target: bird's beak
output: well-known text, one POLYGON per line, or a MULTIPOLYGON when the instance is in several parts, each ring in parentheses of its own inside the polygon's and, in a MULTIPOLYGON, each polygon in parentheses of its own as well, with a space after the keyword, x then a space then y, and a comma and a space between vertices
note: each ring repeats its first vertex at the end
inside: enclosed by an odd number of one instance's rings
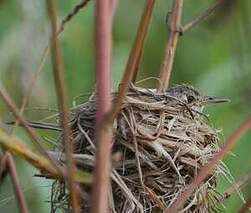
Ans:
POLYGON ((208 96, 204 96, 203 101, 201 101, 205 104, 215 103, 219 103, 230 102, 230 99, 220 97, 208 96))

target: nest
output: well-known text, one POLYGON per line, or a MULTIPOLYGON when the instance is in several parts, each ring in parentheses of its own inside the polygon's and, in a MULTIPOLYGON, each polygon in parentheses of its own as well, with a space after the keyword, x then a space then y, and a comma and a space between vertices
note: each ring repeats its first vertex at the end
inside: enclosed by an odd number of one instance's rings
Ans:
MULTIPOLYGON (((150 90, 132 86, 129 91, 123 103, 122 108, 113 125, 114 131, 112 158, 111 181, 112 181, 109 199, 111 212, 116 213, 121 213, 142 212, 146 213, 155 212, 161 212, 172 204, 178 196, 194 178, 202 166, 208 163, 219 149, 218 143, 219 139, 217 130, 211 127, 207 117, 201 113, 194 110, 188 105, 177 98, 173 98, 163 93, 158 93, 153 90, 150 90)), ((95 121, 95 95, 90 97, 89 101, 75 109, 73 113, 73 117, 70 124, 72 130, 74 147, 75 147, 74 156, 78 167, 87 171, 92 172, 95 164, 95 145, 94 141, 95 121)), ((216 185, 219 174, 223 173, 223 163, 221 163, 209 174, 205 180, 194 192, 182 207, 181 212, 211 212, 217 208, 218 201, 222 195, 216 191, 216 185)), ((69 194, 64 184, 57 181, 55 181, 52 188, 51 212, 56 212, 60 210, 68 213, 71 209, 69 198, 69 194)), ((89 212, 90 202, 91 186, 83 186, 81 194, 81 207, 84 212, 89 212)), ((60 154, 59 160, 64 161, 63 149, 56 151, 60 154)))

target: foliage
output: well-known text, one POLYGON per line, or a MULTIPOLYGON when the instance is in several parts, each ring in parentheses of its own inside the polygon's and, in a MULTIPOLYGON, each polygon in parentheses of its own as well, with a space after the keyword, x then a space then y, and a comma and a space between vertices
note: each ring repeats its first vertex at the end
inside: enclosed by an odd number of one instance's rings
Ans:
MULTIPOLYGON (((249 9, 251 9, 251 3, 247 0, 231 0, 226 3, 204 22, 183 35, 179 41, 171 79, 173 83, 189 83, 199 88, 206 94, 231 98, 231 103, 219 106, 207 107, 210 119, 216 128, 222 128, 222 142, 250 113, 250 98, 251 88, 250 61, 251 51, 249 39, 251 34, 249 9)), ((0 25, 0 74, 1 80, 0 85, 4 85, 19 106, 22 98, 27 89, 27 84, 38 65, 43 50, 47 44, 49 35, 49 28, 45 2, 41 1, 23 0, 19 1, 13 0, 11 1, 0 1, 0 12, 1 16, 0 25)), ((72 106, 76 103, 82 103, 86 97, 75 98, 83 93, 93 91, 95 83, 94 75, 93 0, 89 5, 70 21, 60 38, 66 73, 67 87, 72 106)), ((136 1, 131 0, 127 1, 120 1, 114 20, 113 37, 113 88, 117 88, 135 35, 144 1, 140 0, 136 1)), ((150 77, 158 77, 159 70, 163 55, 167 34, 166 16, 171 7, 169 1, 158 1, 154 11, 152 23, 148 37, 138 80, 150 77)), ((36 84, 32 90, 32 96, 27 107, 44 107, 52 109, 56 108, 56 98, 50 61, 49 56, 36 84)), ((249 153, 250 145, 249 141, 251 137, 250 133, 243 137, 233 151, 234 155, 227 155, 225 161, 236 180, 251 170, 251 157, 249 153)), ((29 169, 27 164, 19 163, 18 172, 27 179, 32 180, 31 184, 23 186, 31 211, 36 209, 41 203, 49 199, 48 194, 44 196, 31 196, 35 194, 40 194, 40 190, 45 190, 41 187, 43 180, 33 182, 34 170, 29 169)), ((189 21, 212 1, 207 0, 203 1, 192 0, 184 3, 183 23, 189 21)), ((0 188, 0 204, 3 211, 17 212, 15 205, 15 198, 11 199, 9 181, 6 179, 4 186, 0 188), (6 204, 6 196, 9 200, 6 204)), ((242 203, 240 199, 235 195, 225 202, 228 212, 236 212, 242 203)), ((65 16, 77 2, 72 0, 65 2, 60 2, 60 18, 65 16)), ((24 115, 30 120, 37 120, 42 118, 47 114, 44 110, 37 111, 27 110, 24 115)), ((0 119, 4 121, 13 119, 0 101, 0 119)), ((155 87, 157 82, 149 80, 140 84, 146 87, 155 87)), ((247 199, 251 194, 251 190, 245 189, 243 193, 247 199)), ((227 185, 223 180, 219 187, 223 192, 227 185)), ((23 131, 19 128, 16 132, 19 137, 23 137, 23 131)), ((41 209, 40 212, 48 212, 41 209)), ((49 205, 44 202, 44 206, 49 205)))

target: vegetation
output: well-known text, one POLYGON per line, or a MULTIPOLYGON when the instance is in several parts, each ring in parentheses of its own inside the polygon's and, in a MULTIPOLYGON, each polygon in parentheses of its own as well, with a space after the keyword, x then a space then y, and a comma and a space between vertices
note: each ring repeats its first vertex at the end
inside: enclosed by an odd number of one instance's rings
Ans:
MULTIPOLYGON (((210 120, 214 127, 221 130, 221 146, 250 114, 251 74, 250 76, 251 54, 250 40, 251 34, 250 15, 251 3, 247 0, 222 0, 212 11, 213 13, 200 23, 190 28, 181 35, 182 28, 175 32, 178 37, 177 47, 172 72, 170 84, 176 84, 187 83, 193 85, 205 94, 225 97, 232 99, 230 103, 207 107, 206 111, 210 116, 210 120)), ((23 98, 27 93, 31 95, 23 113, 24 117, 29 121, 37 121, 57 111, 57 95, 53 73, 53 64, 50 55, 44 56, 44 62, 40 61, 48 44, 51 30, 51 21, 48 17, 46 1, 18 0, 7 1, 2 0, 0 4, 0 68, 1 80, 0 84, 21 109, 23 98), (38 77, 34 81, 34 73, 40 70, 38 77), (29 82, 33 82, 32 90, 29 87, 29 82)), ((65 89, 68 94, 68 107, 73 107, 87 100, 86 93, 91 93, 95 88, 95 70, 94 1, 89 1, 72 19, 65 23, 64 30, 60 33, 59 38, 65 73, 65 89)), ((141 15, 146 1, 141 0, 135 1, 119 1, 113 17, 112 84, 113 89, 117 90, 127 63, 128 56, 132 47, 137 31, 141 15)), ((138 85, 149 88, 156 88, 157 82, 152 78, 158 78, 163 60, 169 27, 167 22, 172 20, 170 12, 172 8, 172 1, 156 1, 150 26, 136 81, 149 78, 138 85)), ((24 193, 28 208, 30 212, 48 212, 50 208, 50 188, 52 180, 33 176, 39 172, 28 163, 15 156, 14 158, 17 168, 18 177, 24 193)), ((236 181, 245 178, 250 179, 251 166, 250 143, 251 135, 249 131, 238 142, 232 151, 226 154, 224 161, 236 181)), ((18 212, 18 207, 9 174, 1 181, 0 194, 0 204, 2 212, 18 212)), ((212 5, 214 1, 207 0, 201 1, 191 0, 184 2, 181 22, 184 26, 212 5)), ((57 10, 58 18, 60 21, 69 14, 78 2, 74 0, 59 2, 57 10)), ((226 212, 237 212, 243 204, 239 194, 234 193, 231 197, 225 200, 226 212)), ((14 120, 9 106, 8 108, 1 99, 0 104, 0 111, 1 127, 6 130, 11 129, 3 123, 14 120)), ((21 127, 16 127, 14 134, 29 146, 38 151, 21 127)), ((51 138, 56 137, 54 132, 45 132, 38 130, 48 143, 42 145, 52 149, 51 138)), ((233 184, 222 180, 218 186, 218 190, 223 192, 233 184)), ((242 192, 245 199, 249 199, 251 195, 250 187, 243 187, 242 192)), ((5 163, 2 157, 1 169, 5 163)))

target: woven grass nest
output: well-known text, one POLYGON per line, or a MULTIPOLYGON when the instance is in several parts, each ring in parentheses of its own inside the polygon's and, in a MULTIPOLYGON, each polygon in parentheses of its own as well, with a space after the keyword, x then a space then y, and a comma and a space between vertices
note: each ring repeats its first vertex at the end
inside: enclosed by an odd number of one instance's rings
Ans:
MULTIPOLYGON (((117 160, 112 160, 111 178, 112 182, 111 187, 111 191, 109 196, 111 213, 121 213, 142 212, 146 213, 155 212, 161 212, 173 203, 177 197, 193 179, 203 165, 208 163, 219 149, 218 143, 219 139, 218 135, 218 131, 211 126, 207 117, 202 113, 195 110, 188 104, 176 97, 172 97, 167 93, 158 93, 154 90, 145 89, 131 85, 123 104, 121 111, 116 119, 114 123, 113 155, 112 159, 117 155, 117 160)), ((74 153, 77 166, 92 173, 95 161, 95 145, 94 141, 95 121, 95 95, 92 95, 89 100, 72 111, 72 119, 70 124, 73 134, 73 141, 75 149, 74 153)), ((209 212, 216 211, 218 201, 221 197, 220 193, 216 191, 217 177, 222 174, 225 175, 225 165, 221 162, 207 177, 203 184, 199 186, 186 202, 180 212, 209 212)), ((63 183, 55 181, 52 188, 51 212, 56 212, 59 210, 65 212, 70 212, 69 194, 63 183)), ((81 207, 84 212, 89 212, 90 202, 91 187, 83 186, 81 194, 81 207)), ((64 161, 64 155, 63 150, 58 149, 53 153, 58 153, 59 160, 64 161)), ((192 87, 186 86, 188 88, 195 91, 192 87)))

